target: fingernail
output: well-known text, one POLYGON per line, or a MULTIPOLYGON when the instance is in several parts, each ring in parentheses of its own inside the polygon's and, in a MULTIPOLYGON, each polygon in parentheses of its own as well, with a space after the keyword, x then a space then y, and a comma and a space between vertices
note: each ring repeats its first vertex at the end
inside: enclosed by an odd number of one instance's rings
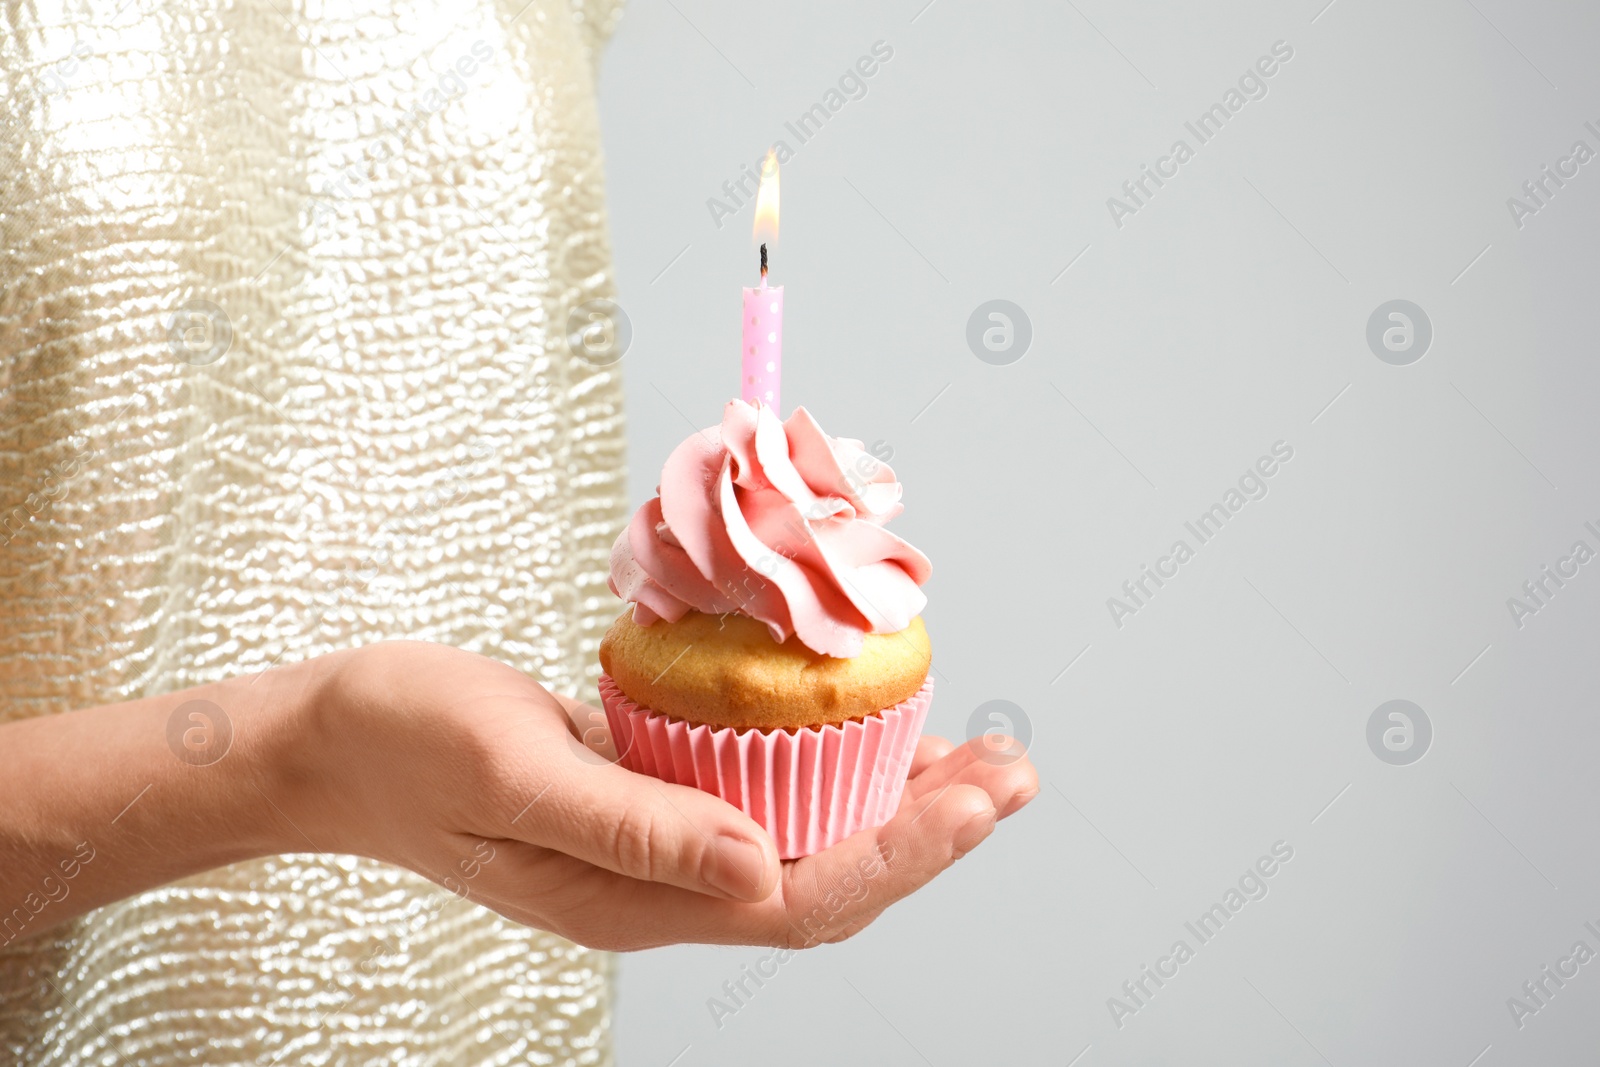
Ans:
POLYGON ((992 809, 971 817, 954 837, 954 854, 958 859, 974 848, 985 839, 994 828, 997 814, 992 809))
POLYGON ((1033 789, 1017 793, 1009 800, 999 817, 1004 818, 1014 814, 1038 795, 1039 789, 1033 789))
POLYGON ((722 835, 716 839, 706 861, 708 868, 704 874, 704 880, 709 886, 732 898, 748 901, 760 901, 768 895, 762 885, 767 864, 764 850, 756 843, 738 836, 722 835))

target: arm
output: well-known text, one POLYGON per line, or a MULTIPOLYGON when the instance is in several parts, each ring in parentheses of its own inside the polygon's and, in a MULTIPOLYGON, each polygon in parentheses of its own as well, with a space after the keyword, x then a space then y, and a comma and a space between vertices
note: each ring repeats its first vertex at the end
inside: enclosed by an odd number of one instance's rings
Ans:
POLYGON ((0 945, 40 932, 101 905, 211 868, 278 852, 314 851, 274 809, 268 799, 284 790, 281 769, 323 663, 314 661, 156 697, 16 722, 0 727, 0 945))
POLYGON ((0 726, 0 943, 38 932, 103 904, 213 867, 280 852, 349 853, 407 867, 507 916, 599 948, 629 949, 686 941, 802 946, 846 937, 940 872, 1038 791, 1027 760, 999 768, 941 740, 925 738, 898 814, 885 828, 859 834, 817 856, 780 864, 770 838, 742 812, 706 793, 633 774, 599 757, 573 738, 568 710, 573 707, 505 664, 444 646, 389 641, 178 693, 0 726))

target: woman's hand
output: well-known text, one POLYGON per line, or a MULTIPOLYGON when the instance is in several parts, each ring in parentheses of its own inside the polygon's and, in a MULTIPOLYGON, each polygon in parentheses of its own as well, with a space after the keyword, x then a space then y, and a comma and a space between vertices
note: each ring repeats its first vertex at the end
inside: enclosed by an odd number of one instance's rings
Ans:
POLYGON ((529 677, 496 661, 440 645, 394 641, 326 657, 320 681, 281 760, 274 800, 297 834, 320 851, 350 852, 405 866, 517 921, 543 928, 595 948, 622 950, 690 942, 800 947, 847 938, 979 844, 1001 819, 1021 808, 1038 790, 1036 773, 1025 758, 1001 767, 979 758, 973 746, 923 737, 898 814, 881 829, 864 831, 820 854, 781 864, 769 835, 740 810, 704 792, 639 775, 608 762, 575 739, 570 716, 591 724, 603 722, 596 710, 556 698, 529 677))

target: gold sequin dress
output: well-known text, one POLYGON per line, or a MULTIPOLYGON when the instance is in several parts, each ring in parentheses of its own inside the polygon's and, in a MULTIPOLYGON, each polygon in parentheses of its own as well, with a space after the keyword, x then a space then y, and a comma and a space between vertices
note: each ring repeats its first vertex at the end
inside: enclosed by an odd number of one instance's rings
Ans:
MULTIPOLYGON (((611 295, 594 87, 597 54, 617 15, 615 0, 72 0, 0 4, 0 718, 11 719, 153 694, 389 636, 436 640, 501 658, 568 692, 592 687, 598 641, 613 608, 605 584, 609 548, 624 518, 620 389, 614 364, 571 356, 566 327, 574 308, 611 295)), ((136 897, 0 950, 0 1063, 47 1067, 86 1064, 608 1064, 608 958, 509 922, 414 875, 364 860, 294 854, 230 867, 136 897)), ((107 811, 98 851, 115 856, 118 811, 107 811)))

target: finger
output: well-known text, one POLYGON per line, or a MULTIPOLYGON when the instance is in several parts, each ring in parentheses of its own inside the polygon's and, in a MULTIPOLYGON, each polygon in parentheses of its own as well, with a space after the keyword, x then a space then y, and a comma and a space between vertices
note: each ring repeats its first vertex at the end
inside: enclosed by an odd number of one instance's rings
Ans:
MULTIPOLYGON (((959 782, 977 784, 989 792, 1002 818, 1014 813, 1039 792, 1037 774, 1031 763, 1009 738, 1003 738, 1008 744, 1002 746, 970 742, 957 747, 936 763, 908 781, 904 796, 915 800, 959 782)), ((986 736, 984 742, 993 742, 992 738, 986 736)))
POLYGON ((792 947, 843 940, 868 924, 891 905, 920 888, 986 838, 996 823, 996 808, 986 792, 970 784, 955 784, 946 790, 901 810, 885 827, 861 832, 821 853, 797 861, 788 867, 781 894, 788 908, 792 947))
POLYGON ((773 945, 798 948, 839 940, 861 929, 891 904, 925 884, 985 837, 994 825, 994 809, 986 793, 964 784, 901 812, 885 827, 864 831, 819 854, 785 865, 781 891, 755 904, 723 900, 665 885, 645 883, 587 866, 567 855, 522 856, 485 877, 495 896, 523 898, 538 915, 532 919, 502 907, 512 917, 553 930, 592 948, 631 950, 678 943, 773 945))
POLYGON ((938 791, 948 784, 969 765, 977 760, 976 749, 970 743, 955 746, 933 764, 919 771, 914 771, 907 783, 905 794, 913 799, 918 799, 938 791))
POLYGON ((952 763, 941 776, 941 784, 932 789, 925 786, 918 791, 918 799, 961 785, 974 786, 984 790, 989 796, 1000 818, 1006 818, 1022 808, 1039 793, 1038 773, 1029 760, 1024 759, 1010 763, 992 764, 979 759, 952 763))
POLYGON ((952 742, 944 738, 930 735, 921 737, 914 753, 909 774, 914 777, 918 775, 948 754, 955 747, 952 742))
POLYGON ((507 836, 556 850, 622 876, 737 900, 760 901, 772 894, 779 878, 779 861, 773 839, 747 815, 721 799, 694 788, 662 782, 606 762, 574 761, 517 819, 507 836))
POLYGON ((576 719, 580 721, 587 721, 590 713, 600 713, 598 709, 576 698, 567 696, 551 690, 549 695, 553 697, 570 719, 576 719))

